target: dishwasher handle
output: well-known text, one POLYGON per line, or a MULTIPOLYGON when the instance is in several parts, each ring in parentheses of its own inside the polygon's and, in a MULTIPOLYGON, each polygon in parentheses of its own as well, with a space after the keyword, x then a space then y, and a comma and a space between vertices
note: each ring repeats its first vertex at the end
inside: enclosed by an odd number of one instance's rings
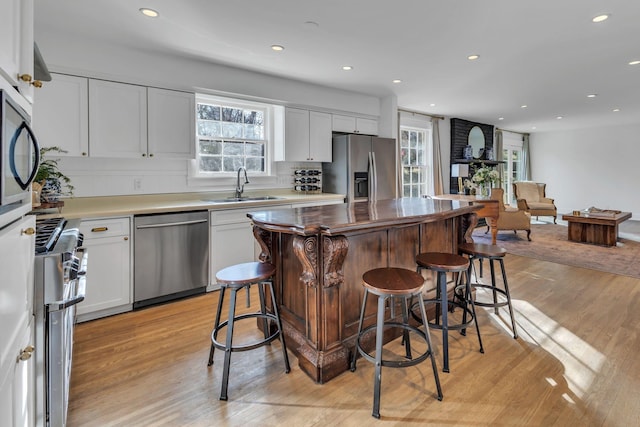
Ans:
POLYGON ((143 225, 136 225, 136 229, 144 229, 157 228, 177 226, 186 225, 205 223, 209 220, 205 219, 201 219, 203 220, 197 220, 185 221, 166 223, 155 224, 143 225))

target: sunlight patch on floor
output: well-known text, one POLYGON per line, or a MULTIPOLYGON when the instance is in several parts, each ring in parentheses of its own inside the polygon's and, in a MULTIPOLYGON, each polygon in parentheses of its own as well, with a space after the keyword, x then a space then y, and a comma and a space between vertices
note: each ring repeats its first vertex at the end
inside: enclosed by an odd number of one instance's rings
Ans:
POLYGON ((512 299, 520 338, 540 346, 559 361, 564 367, 564 377, 568 386, 575 395, 580 398, 585 396, 605 361, 605 356, 569 330, 563 327, 526 301, 512 299))

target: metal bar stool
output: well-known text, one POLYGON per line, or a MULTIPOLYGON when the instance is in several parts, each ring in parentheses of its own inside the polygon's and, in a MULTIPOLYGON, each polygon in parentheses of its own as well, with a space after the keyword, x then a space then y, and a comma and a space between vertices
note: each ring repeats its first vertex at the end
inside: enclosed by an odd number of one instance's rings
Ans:
MULTIPOLYGON (((449 365, 448 331, 452 329, 459 330, 464 335, 468 326, 475 323, 481 353, 484 353, 480 332, 477 322, 475 308, 468 274, 469 260, 463 256, 448 253, 430 252, 416 255, 417 271, 419 272, 424 268, 437 272, 436 298, 421 298, 424 304, 436 303, 436 322, 427 322, 431 327, 442 330, 443 344, 443 372, 450 372, 449 365), (455 273, 465 273, 467 279, 456 288, 465 287, 460 301, 448 299, 447 290, 447 279, 446 275, 448 272, 455 273), (463 311, 461 323, 449 323, 448 313, 449 308, 460 307, 463 311), (441 313, 442 323, 438 322, 438 309, 441 313)), ((412 316, 419 321, 423 320, 415 314, 414 304, 411 309, 412 316)))
MULTIPOLYGON (((378 268, 364 272, 363 279, 364 293, 360 316, 355 348, 352 355, 351 366, 352 373, 356 370, 356 361, 358 353, 371 362, 375 363, 374 386, 374 396, 372 416, 380 419, 380 402, 381 370, 382 366, 398 368, 413 366, 430 357, 436 385, 438 401, 443 398, 427 321, 422 322, 424 331, 408 323, 408 314, 407 299, 416 296, 420 298, 424 280, 420 274, 403 268, 378 268), (382 360, 382 351, 385 327, 403 328, 403 343, 405 347, 407 360, 382 360), (386 302, 389 298, 402 298, 403 306, 403 322, 384 321, 386 302), (363 329, 363 325, 366 303, 370 292, 378 297, 377 322, 363 329), (424 352, 415 358, 411 358, 409 331, 413 331, 426 342, 427 348, 424 352), (375 350, 375 357, 371 355, 362 348, 361 339, 366 332, 372 329, 376 329, 375 350)), ((423 319, 427 319, 424 304, 419 304, 423 319)))
POLYGON ((515 321, 504 263, 504 258, 507 253, 505 249, 494 245, 467 243, 459 244, 458 250, 462 254, 468 255, 470 263, 468 270, 468 276, 471 277, 472 270, 475 269, 474 264, 474 260, 478 259, 481 264, 484 259, 489 259, 491 278, 491 286, 479 283, 471 283, 471 287, 476 288, 482 288, 491 290, 493 295, 493 302, 481 302, 476 299, 475 304, 478 306, 489 307, 493 307, 496 315, 499 307, 508 306, 514 339, 518 339, 515 321), (500 265, 502 276, 504 289, 496 287, 496 278, 495 274, 494 261, 498 261, 500 265), (497 294, 500 294, 506 298, 506 301, 498 301, 497 294))
POLYGON ((213 365, 214 348, 223 349, 225 353, 220 400, 227 400, 228 382, 231 352, 248 351, 269 344, 279 336, 281 342, 285 365, 285 373, 290 373, 290 366, 280 317, 275 297, 272 278, 276 271, 275 266, 269 263, 255 262, 234 265, 220 270, 216 275, 217 282, 221 287, 214 327, 211 336, 211 343, 208 366, 213 365), (260 318, 263 322, 264 339, 248 344, 233 346, 234 322, 248 318, 260 318), (260 311, 235 316, 237 291, 246 288, 249 293, 249 287, 254 284, 258 285, 260 304, 260 311), (231 291, 228 313, 228 320, 220 322, 221 313, 227 288, 231 291), (268 286, 274 313, 267 312, 265 305, 265 286, 268 286), (226 327, 226 343, 220 343, 217 339, 218 333, 226 327), (277 327, 276 331, 270 332, 269 321, 274 321, 277 327))

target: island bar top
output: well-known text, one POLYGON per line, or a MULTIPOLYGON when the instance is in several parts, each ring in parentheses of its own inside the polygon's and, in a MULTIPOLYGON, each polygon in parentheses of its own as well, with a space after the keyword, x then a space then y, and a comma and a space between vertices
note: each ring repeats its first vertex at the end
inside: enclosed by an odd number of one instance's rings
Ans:
POLYGON ((326 235, 337 235, 353 231, 423 222, 439 221, 473 212, 481 209, 482 205, 475 205, 467 201, 449 200, 440 200, 424 198, 402 198, 398 199, 379 200, 374 202, 361 202, 279 210, 267 210, 247 213, 253 222, 264 230, 281 232, 302 235, 311 235, 320 233, 326 235))
MULTIPOLYGON (((362 298, 362 276, 366 271, 376 268, 393 266, 415 270, 415 257, 417 253, 431 251, 457 253, 458 242, 472 241, 470 235, 477 222, 476 211, 482 207, 463 201, 441 200, 421 198, 407 198, 348 204, 249 212, 248 216, 252 218, 254 235, 262 250, 260 260, 272 262, 276 267, 274 286, 288 349, 296 354, 300 368, 316 382, 323 383, 348 370, 350 357, 355 342, 362 298)), ((372 324, 376 316, 376 305, 368 303, 365 312, 365 326, 372 324)), ((400 303, 396 302, 395 317, 402 315, 400 303)), ((368 337, 363 339, 365 348, 374 345, 368 337)), ((396 331, 392 330, 384 335, 390 340, 396 331)), ((428 282, 431 276, 425 273, 428 282)))

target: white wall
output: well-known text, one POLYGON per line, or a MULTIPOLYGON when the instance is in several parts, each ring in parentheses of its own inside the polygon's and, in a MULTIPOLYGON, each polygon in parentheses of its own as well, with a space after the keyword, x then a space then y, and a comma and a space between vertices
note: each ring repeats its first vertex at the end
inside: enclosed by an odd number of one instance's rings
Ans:
MULTIPOLYGON (((41 52, 51 71, 150 86, 215 94, 270 102, 282 105, 309 107, 319 110, 371 117, 381 117, 381 98, 315 85, 221 65, 216 65, 191 59, 161 55, 151 52, 133 50, 125 46, 105 45, 85 37, 63 38, 55 34, 43 33, 36 27, 36 37, 41 52)), ((63 158, 60 163, 62 171, 71 178, 77 197, 134 194, 171 193, 175 192, 232 190, 235 186, 235 179, 217 180, 215 185, 202 185, 189 180, 189 162, 184 160, 144 159, 63 158), (134 179, 142 184, 139 189, 134 189, 134 179)), ((275 165, 277 177, 270 179, 255 179, 245 189, 291 187, 293 169, 301 167, 314 167, 320 164, 295 164, 282 162, 275 165)), ((394 117, 387 117, 394 99, 384 99, 383 128, 388 132, 392 131, 394 117)))
POLYGON ((600 127, 561 132, 533 133, 530 138, 532 180, 547 183, 547 196, 555 199, 559 214, 587 208, 593 206, 605 209, 614 209, 631 212, 634 219, 640 219, 640 200, 638 186, 640 182, 640 170, 637 163, 640 158, 640 123, 626 126, 600 127))

